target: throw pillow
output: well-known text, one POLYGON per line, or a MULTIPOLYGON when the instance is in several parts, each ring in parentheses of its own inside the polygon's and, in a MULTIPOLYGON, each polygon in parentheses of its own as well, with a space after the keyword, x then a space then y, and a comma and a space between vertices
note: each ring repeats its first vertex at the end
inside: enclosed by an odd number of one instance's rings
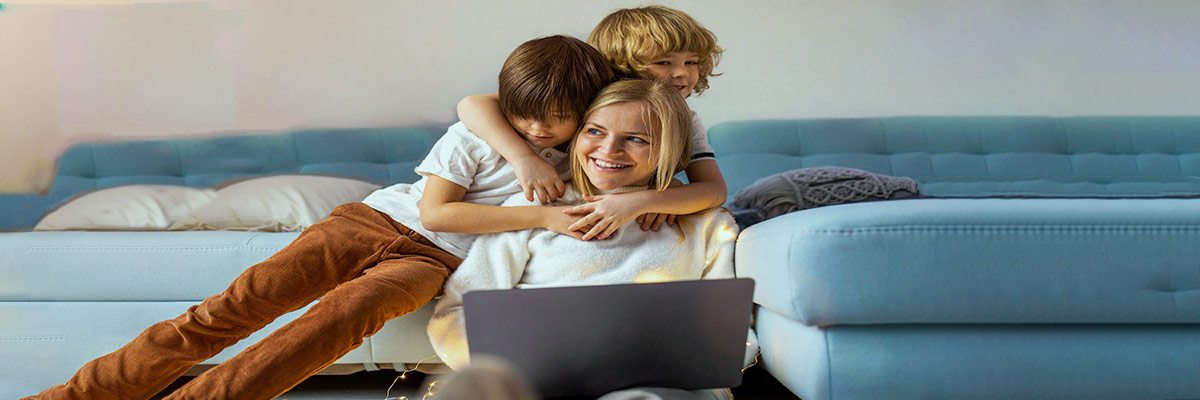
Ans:
POLYGON ((779 173, 762 178, 737 192, 730 206, 739 224, 743 227, 790 212, 822 206, 855 202, 918 197, 918 182, 911 178, 889 176, 852 168, 827 166, 803 168, 779 173))
POLYGON ((48 213, 33 229, 36 231, 71 230, 159 230, 166 229, 178 220, 211 201, 216 196, 212 189, 164 185, 127 185, 94 191, 78 196, 48 213))
POLYGON ((325 218, 335 208, 340 205, 361 200, 381 186, 353 179, 315 175, 278 175, 248 179, 218 186, 215 199, 171 226, 171 230, 234 230, 276 232, 287 232, 300 231, 325 218))

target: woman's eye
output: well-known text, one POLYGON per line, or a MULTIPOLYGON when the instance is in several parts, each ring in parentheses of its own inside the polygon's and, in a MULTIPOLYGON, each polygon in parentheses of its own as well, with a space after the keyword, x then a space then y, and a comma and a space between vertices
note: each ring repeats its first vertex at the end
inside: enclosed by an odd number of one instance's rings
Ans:
POLYGON ((600 131, 594 128, 590 128, 586 130, 586 133, 590 135, 600 135, 601 133, 600 131))
POLYGON ((648 143, 648 141, 642 138, 638 137, 629 137, 628 140, 629 140, 636 143, 648 143))

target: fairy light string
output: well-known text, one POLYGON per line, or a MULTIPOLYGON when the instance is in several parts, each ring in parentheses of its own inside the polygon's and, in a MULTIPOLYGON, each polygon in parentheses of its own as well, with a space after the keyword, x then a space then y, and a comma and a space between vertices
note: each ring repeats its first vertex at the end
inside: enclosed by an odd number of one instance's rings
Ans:
MULTIPOLYGON (((406 379, 409 372, 417 372, 417 370, 423 362, 434 358, 438 358, 439 356, 435 354, 424 358, 420 360, 411 367, 407 368, 396 377, 386 391, 384 400, 409 400, 407 396, 391 397, 390 392, 398 381, 406 379)), ((434 395, 433 388, 437 383, 436 379, 428 385, 426 392, 422 397, 422 400, 434 395)))

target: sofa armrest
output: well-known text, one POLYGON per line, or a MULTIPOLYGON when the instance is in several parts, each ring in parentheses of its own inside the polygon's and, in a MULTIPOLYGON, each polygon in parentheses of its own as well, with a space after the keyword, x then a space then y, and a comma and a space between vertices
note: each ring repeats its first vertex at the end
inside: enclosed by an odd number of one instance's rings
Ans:
POLYGON ((0 194, 0 231, 27 230, 33 228, 41 218, 47 209, 49 202, 48 197, 36 194, 20 193, 10 193, 8 194, 0 194))

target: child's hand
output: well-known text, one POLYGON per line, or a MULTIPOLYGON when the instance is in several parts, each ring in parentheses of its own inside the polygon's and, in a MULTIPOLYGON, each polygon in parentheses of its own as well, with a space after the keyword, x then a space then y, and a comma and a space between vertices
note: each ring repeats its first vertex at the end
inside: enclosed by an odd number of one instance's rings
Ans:
POLYGON ((523 190, 527 201, 534 201, 534 194, 543 205, 557 200, 565 194, 565 185, 553 166, 539 157, 531 156, 517 159, 511 161, 516 176, 523 190))
MULTIPOLYGON (((676 221, 677 216, 673 214, 668 214, 649 213, 641 215, 637 218, 637 222, 640 224, 643 231, 650 230, 657 232, 664 222, 670 226, 674 226, 676 221)), ((673 177, 668 185, 668 188, 681 186, 684 184, 678 179, 673 177)))
POLYGON ((589 240, 593 238, 606 239, 616 232, 617 228, 635 219, 639 214, 638 206, 632 202, 624 200, 629 198, 627 194, 614 194, 610 195, 588 196, 584 198, 588 203, 573 207, 562 212, 569 214, 582 217, 567 229, 574 230, 587 230, 581 240, 589 240), (590 225, 590 229, 585 228, 590 225))
MULTIPOLYGON (((648 213, 639 216, 636 220, 640 224, 643 231, 650 230, 657 232, 664 222, 665 223, 670 226, 674 226, 676 221, 677 216, 673 214, 668 214, 648 213)), ((672 178, 670 184, 669 182, 668 187, 677 187, 683 185, 682 181, 676 178, 672 178)))
POLYGON ((657 232, 664 223, 669 226, 674 226, 677 216, 673 214, 646 213, 639 216, 636 220, 640 225, 643 231, 650 230, 657 232))
POLYGON ((569 227, 580 219, 577 215, 567 214, 565 211, 571 207, 563 207, 546 207, 552 211, 547 212, 545 228, 551 231, 570 236, 582 240, 587 229, 574 230, 569 227))

